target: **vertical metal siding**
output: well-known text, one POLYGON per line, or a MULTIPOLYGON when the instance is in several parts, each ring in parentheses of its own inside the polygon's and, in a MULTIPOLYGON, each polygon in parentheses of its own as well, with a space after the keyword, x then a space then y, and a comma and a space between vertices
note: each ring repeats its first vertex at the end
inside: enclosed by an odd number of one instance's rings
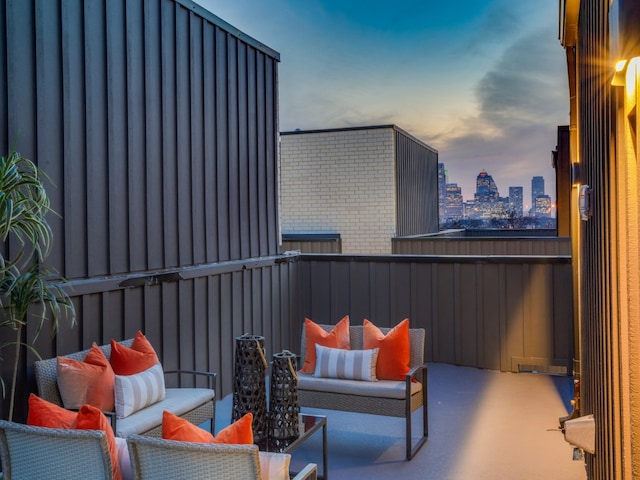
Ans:
MULTIPOLYGON (((166 367, 207 368, 221 372, 221 394, 229 392, 234 337, 243 333, 288 332, 288 263, 275 263, 278 247, 276 171, 277 149, 277 53, 248 37, 188 0, 119 0, 75 1, 29 0, 0 2, 0 155, 14 147, 37 163, 56 183, 47 190, 59 217, 51 217, 55 245, 49 262, 74 283, 79 325, 74 330, 64 326, 54 341, 41 334, 36 346, 44 357, 75 351, 92 343, 129 337, 142 328, 157 347, 166 367), (184 281, 122 288, 119 282, 165 270, 181 272, 184 281)), ((34 355, 25 354, 21 368, 26 377, 34 355)), ((268 336, 268 348, 281 348, 281 339, 268 336)), ((29 328, 26 337, 31 340, 36 334, 29 328)), ((35 387, 29 382, 20 395, 35 387)))
POLYGON ((52 221, 57 240, 51 263, 72 279, 182 266, 276 254, 278 247, 276 174, 277 144, 277 60, 193 12, 188 1, 179 3, 169 0, 122 0, 87 2, 32 1, 3 3, 3 32, 2 109, 5 114, 0 147, 4 153, 14 145, 26 156, 38 162, 54 179, 60 192, 51 195, 62 221, 52 221))
POLYGON ((611 200, 615 195, 615 183, 612 179, 612 162, 608 138, 611 132, 610 61, 607 45, 609 40, 608 21, 608 1, 582 1, 579 22, 579 36, 577 50, 579 87, 579 148, 584 170, 585 183, 591 185, 594 215, 586 222, 582 222, 581 279, 582 300, 581 309, 581 415, 594 413, 596 420, 596 455, 587 455, 587 470, 589 478, 600 479, 617 478, 622 471, 623 460, 621 419, 619 415, 620 378, 619 347, 617 335, 615 275, 615 249, 616 219, 611 200))
POLYGON ((439 227, 438 212, 437 172, 438 153, 395 128, 396 179, 397 199, 397 236, 414 235, 437 232, 439 227))
POLYGON ((298 299, 291 326, 296 335, 300 334, 302 318, 307 317, 321 323, 334 323, 347 314, 353 324, 361 324, 364 317, 382 326, 391 326, 408 317, 413 326, 426 328, 427 332, 425 359, 430 361, 516 372, 528 366, 565 368, 570 373, 573 355, 573 334, 571 284, 571 262, 569 257, 432 257, 426 256, 358 257, 331 255, 302 255, 297 272, 300 281, 290 295, 298 299))
POLYGON ((431 237, 423 238, 398 238, 392 240, 393 254, 455 255, 571 255, 571 238, 511 238, 489 237, 458 238, 454 237, 445 238, 431 237))
MULTIPOLYGON (((8 49, 8 30, 6 22, 0 20, 0 118, 8 119, 8 57, 7 53, 8 49)), ((8 125, 0 125, 0 145, 9 145, 9 134, 8 125)), ((0 2, 0 19, 7 19, 7 2, 0 2)))

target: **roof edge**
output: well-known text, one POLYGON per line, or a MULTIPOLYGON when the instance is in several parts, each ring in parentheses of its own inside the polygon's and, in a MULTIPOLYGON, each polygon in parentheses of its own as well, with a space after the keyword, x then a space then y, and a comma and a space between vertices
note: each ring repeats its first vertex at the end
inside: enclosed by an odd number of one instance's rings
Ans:
POLYGON ((178 4, 207 20, 249 45, 280 62, 280 53, 241 31, 224 20, 214 14, 200 5, 191 0, 173 0, 178 4))
POLYGON ((421 145, 437 154, 438 150, 432 147, 422 140, 420 139, 394 124, 383 124, 381 125, 360 126, 352 127, 347 127, 323 129, 302 130, 288 131, 281 131, 279 135, 284 136, 302 134, 332 133, 348 131, 356 131, 382 129, 390 129, 402 134, 410 138, 421 145))
POLYGON ((292 131, 281 131, 280 135, 310 134, 321 133, 329 133, 345 131, 371 130, 376 129, 394 129, 397 127, 393 124, 386 124, 382 125, 359 126, 351 127, 343 127, 335 128, 319 129, 303 130, 299 129, 292 131))

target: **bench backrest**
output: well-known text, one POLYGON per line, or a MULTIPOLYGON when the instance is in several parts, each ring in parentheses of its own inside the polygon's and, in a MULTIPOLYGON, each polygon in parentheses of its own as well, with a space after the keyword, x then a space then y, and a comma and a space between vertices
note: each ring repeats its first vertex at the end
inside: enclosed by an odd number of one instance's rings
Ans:
POLYGON ((47 428, 21 424, 0 420, 0 457, 5 478, 64 480, 79 480, 92 479, 113 480, 113 466, 110 458, 106 433, 99 430, 80 430, 47 428))
MULTIPOLYGON (((421 328, 409 328, 410 350, 410 367, 423 364, 424 360, 425 336, 426 336, 425 329, 421 328)), ((350 346, 352 350, 358 350, 363 348, 363 326, 349 326, 350 342, 350 346)), ((301 341, 301 362, 304 362, 305 354, 305 330, 303 326, 301 341)), ((329 332, 336 326, 334 325, 318 325, 328 332, 329 332)), ((382 333, 386 334, 393 328, 378 327, 382 333)))
MULTIPOLYGON (((38 391, 38 395, 45 400, 60 406, 64 406, 63 405, 57 382, 57 357, 41 360, 34 362, 34 370, 38 391)), ((63 356, 80 361, 83 361, 90 349, 88 349, 63 356)), ((111 344, 99 346, 107 358, 110 358, 111 348, 111 344)), ((118 342, 125 346, 130 347, 133 341, 133 338, 118 342)))

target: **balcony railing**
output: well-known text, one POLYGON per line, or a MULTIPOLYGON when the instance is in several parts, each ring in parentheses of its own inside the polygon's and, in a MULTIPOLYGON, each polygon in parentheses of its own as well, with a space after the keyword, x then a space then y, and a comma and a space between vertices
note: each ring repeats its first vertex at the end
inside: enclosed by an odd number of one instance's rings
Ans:
MULTIPOLYGON (((573 354, 571 260, 569 256, 407 255, 374 256, 297 254, 218 263, 171 270, 173 282, 127 282, 148 274, 157 276, 163 272, 141 272, 133 275, 74 282, 72 292, 80 324, 73 328, 63 325, 53 341, 46 335, 39 335, 36 346, 43 359, 87 348, 94 341, 100 344, 133 336, 138 329, 143 330, 157 350, 165 368, 202 369, 219 372, 219 392, 222 397, 231 392, 235 337, 247 332, 264 335, 268 355, 283 350, 299 351, 301 328, 305 317, 332 324, 347 314, 356 325, 366 318, 382 326, 391 326, 408 316, 413 326, 425 327, 427 333, 425 360, 506 371, 549 371, 556 373, 570 371, 573 354)), ((19 400, 35 388, 30 378, 34 355, 29 352, 21 370, 26 382, 20 382, 19 400)))
MULTIPOLYGON (((392 326, 407 316, 413 326, 426 328, 427 333, 425 360, 505 371, 548 371, 554 373, 570 372, 573 346, 571 261, 569 256, 437 256, 415 255, 371 256, 328 255, 302 255, 297 268, 298 279, 291 293, 296 309, 292 319, 310 318, 322 322, 335 322, 348 313, 352 322, 361 323, 365 317, 380 325, 392 326)), ((292 330, 298 332, 302 321, 293 321, 292 330)))

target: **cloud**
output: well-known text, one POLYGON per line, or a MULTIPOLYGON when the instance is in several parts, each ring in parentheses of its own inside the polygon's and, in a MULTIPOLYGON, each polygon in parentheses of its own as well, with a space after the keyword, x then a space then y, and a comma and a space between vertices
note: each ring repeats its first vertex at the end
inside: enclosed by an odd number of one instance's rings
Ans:
POLYGON ((470 199, 475 191, 475 176, 483 168, 493 175, 502 195, 507 196, 508 186, 521 185, 528 189, 531 177, 535 175, 544 175, 547 182, 547 190, 551 191, 554 185, 554 172, 551 168, 550 151, 555 147, 557 126, 568 123, 568 97, 566 83, 562 74, 564 67, 563 51, 557 42, 552 28, 542 28, 519 39, 505 49, 501 57, 479 80, 474 89, 479 111, 473 116, 463 119, 453 128, 434 137, 432 141, 440 151, 440 160, 444 162, 450 173, 450 180, 462 185, 465 198, 470 199))

